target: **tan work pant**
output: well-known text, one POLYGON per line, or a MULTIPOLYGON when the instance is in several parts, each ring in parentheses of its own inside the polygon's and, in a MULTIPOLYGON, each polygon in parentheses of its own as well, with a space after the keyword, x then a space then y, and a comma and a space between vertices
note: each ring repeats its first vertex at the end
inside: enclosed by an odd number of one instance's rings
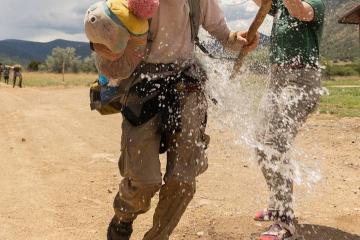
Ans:
POLYGON ((182 131, 171 136, 169 149, 167 153, 167 161, 166 172, 164 178, 164 185, 162 185, 162 177, 159 156, 159 152, 161 135, 159 130, 160 120, 158 116, 146 123, 138 127, 133 127, 125 118, 122 127, 122 139, 121 156, 119 162, 120 173, 123 177, 119 191, 114 201, 115 216, 119 221, 131 222, 140 214, 147 212, 150 208, 150 202, 155 193, 160 189, 159 201, 153 219, 153 226, 146 234, 144 240, 167 240, 179 221, 185 211, 195 192, 195 177, 203 172, 207 169, 207 159, 205 153, 204 133, 205 129, 204 123, 206 118, 207 104, 206 99, 203 93, 196 92, 186 93, 186 95, 182 101, 182 131))
POLYGON ((18 85, 21 89, 22 85, 22 76, 21 72, 14 72, 13 75, 13 87, 17 86, 16 85, 16 81, 18 77, 19 79, 19 83, 18 85))
POLYGON ((305 122, 310 113, 312 113, 316 107, 320 96, 320 74, 318 70, 312 69, 289 70, 278 68, 273 68, 268 91, 262 102, 259 112, 262 120, 257 135, 261 147, 257 149, 258 160, 266 181, 271 193, 269 207, 271 209, 280 211, 280 216, 289 220, 294 219, 294 213, 292 205, 293 197, 293 171, 288 154, 289 151, 301 125, 305 122))

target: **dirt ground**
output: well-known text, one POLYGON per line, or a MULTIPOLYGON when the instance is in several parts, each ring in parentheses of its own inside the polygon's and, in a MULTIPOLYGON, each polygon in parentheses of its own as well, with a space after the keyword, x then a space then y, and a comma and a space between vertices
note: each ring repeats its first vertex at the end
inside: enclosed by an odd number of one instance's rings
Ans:
MULTIPOLYGON (((27 240, 96 240, 105 239, 106 227, 113 213, 112 204, 120 178, 117 165, 119 155, 121 128, 121 119, 120 115, 104 117, 95 112, 90 112, 88 104, 88 89, 84 88, 65 89, 59 88, 37 88, 13 89, 0 84, 0 240, 22 239, 27 240)), ((296 187, 296 212, 299 219, 299 233, 307 240, 360 240, 360 119, 352 118, 337 119, 333 117, 322 115, 316 115, 311 118, 298 138, 297 145, 314 158, 305 161, 318 161, 323 178, 311 188, 303 186, 296 187)), ((232 240, 249 239, 252 234, 264 230, 269 224, 253 222, 252 217, 255 211, 266 206, 267 193, 264 181, 255 165, 250 160, 250 151, 234 143, 230 130, 220 130, 216 126, 215 120, 211 118, 208 131, 213 139, 208 153, 210 163, 209 170, 198 179, 197 194, 171 238, 175 240, 190 240, 197 239, 220 240, 228 239, 232 240)), ((132 239, 139 240, 151 224, 153 208, 149 213, 140 216, 135 223, 135 232, 132 239)), ((157 197, 154 198, 153 207, 157 202, 157 197)))

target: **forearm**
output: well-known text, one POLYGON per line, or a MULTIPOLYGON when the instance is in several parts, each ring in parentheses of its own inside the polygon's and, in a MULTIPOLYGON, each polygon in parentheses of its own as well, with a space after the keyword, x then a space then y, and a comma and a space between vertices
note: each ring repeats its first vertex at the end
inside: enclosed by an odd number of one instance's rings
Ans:
POLYGON ((254 49, 257 45, 258 41, 258 36, 252 43, 248 43, 246 36, 246 32, 230 31, 223 14, 222 10, 218 4, 217 0, 201 0, 201 12, 200 17, 203 28, 206 30, 222 44, 226 49, 237 52, 241 49, 245 47, 245 51, 250 51, 254 49))
POLYGON ((107 77, 111 79, 116 79, 120 80, 125 79, 130 77, 136 67, 136 64, 133 59, 130 58, 125 55, 115 61, 112 61, 104 58, 99 55, 97 55, 96 60, 96 65, 99 72, 103 74, 107 77))
POLYGON ((284 0, 284 4, 285 6, 288 10, 291 16, 300 20, 301 21, 312 21, 314 18, 314 11, 312 7, 307 3, 300 0, 284 0))

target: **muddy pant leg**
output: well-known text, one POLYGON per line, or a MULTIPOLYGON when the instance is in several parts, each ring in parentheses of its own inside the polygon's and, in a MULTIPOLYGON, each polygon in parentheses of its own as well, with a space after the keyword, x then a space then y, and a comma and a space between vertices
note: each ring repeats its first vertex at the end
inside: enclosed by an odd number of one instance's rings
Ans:
POLYGON ((177 225, 186 209, 193 197, 195 192, 195 182, 191 183, 185 183, 176 179, 169 179, 162 187, 160 191, 159 199, 159 203, 156 209, 155 214, 153 218, 153 225, 149 232, 147 232, 143 239, 150 240, 148 239, 164 240, 168 240, 170 235, 177 225))
POLYGON ((160 138, 160 134, 158 130, 159 121, 157 116, 148 122, 138 127, 132 126, 127 120, 123 119, 122 132, 121 156, 119 162, 120 173, 124 177, 120 185, 118 193, 114 201, 114 205, 115 215, 118 220, 126 222, 131 222, 140 214, 147 212, 150 208, 151 199, 160 188, 162 181, 159 157, 160 138))
POLYGON ((170 147, 168 151, 168 157, 166 173, 164 179, 165 183, 160 190, 159 202, 153 218, 153 227, 144 235, 144 240, 168 240, 170 235, 177 225, 194 195, 196 187, 195 179, 197 175, 203 173, 207 168, 207 159, 205 154, 204 129, 204 123, 206 116, 207 105, 205 96, 201 93, 190 93, 184 98, 182 113, 182 131, 173 135, 170 139, 170 147))
POLYGON ((258 157, 261 168, 271 193, 269 208, 279 210, 281 216, 292 219, 294 216, 292 205, 293 195, 293 171, 288 154, 299 128, 305 121, 308 116, 315 108, 319 98, 320 81, 317 70, 283 71, 273 71, 273 78, 269 88, 270 90, 266 99, 264 111, 264 128, 260 131, 259 138, 259 142, 263 143, 262 148, 257 150, 258 157))
POLYGON ((269 158, 266 156, 261 152, 258 156, 263 156, 259 162, 263 173, 270 191, 269 209, 274 210, 279 210, 282 217, 286 217, 286 219, 293 219, 294 215, 292 203, 293 201, 293 183, 292 170, 290 165, 288 159, 282 159, 281 156, 274 156, 274 155, 269 158))
POLYGON ((20 73, 19 80, 19 87, 22 88, 22 75, 20 73))
POLYGON ((131 222, 135 220, 137 216, 146 212, 150 209, 151 200, 155 194, 161 188, 161 183, 157 184, 144 184, 133 182, 128 178, 125 178, 121 181, 119 193, 115 196, 114 205, 115 214, 116 218, 120 221, 127 222, 131 222))
POLYGON ((284 116, 280 109, 278 101, 279 97, 275 92, 271 92, 267 100, 269 104, 267 107, 267 114, 267 120, 266 127, 262 133, 262 137, 260 140, 263 144, 262 149, 257 149, 258 158, 260 166, 270 191, 270 196, 269 209, 276 210, 280 210, 280 214, 292 216, 293 214, 291 203, 292 205, 293 182, 291 177, 292 171, 289 165, 289 160, 286 155, 286 153, 290 147, 296 129, 287 124, 284 116))

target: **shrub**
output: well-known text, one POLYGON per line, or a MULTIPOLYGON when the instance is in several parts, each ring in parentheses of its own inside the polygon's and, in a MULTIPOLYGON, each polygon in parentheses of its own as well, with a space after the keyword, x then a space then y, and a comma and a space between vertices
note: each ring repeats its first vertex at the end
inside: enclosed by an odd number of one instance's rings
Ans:
POLYGON ((41 63, 42 62, 35 61, 33 61, 29 63, 27 67, 28 71, 36 72, 39 71, 39 67, 41 63))
POLYGON ((343 65, 339 65, 330 63, 326 63, 326 74, 330 76, 349 76, 360 75, 360 62, 354 62, 354 63, 343 65))

